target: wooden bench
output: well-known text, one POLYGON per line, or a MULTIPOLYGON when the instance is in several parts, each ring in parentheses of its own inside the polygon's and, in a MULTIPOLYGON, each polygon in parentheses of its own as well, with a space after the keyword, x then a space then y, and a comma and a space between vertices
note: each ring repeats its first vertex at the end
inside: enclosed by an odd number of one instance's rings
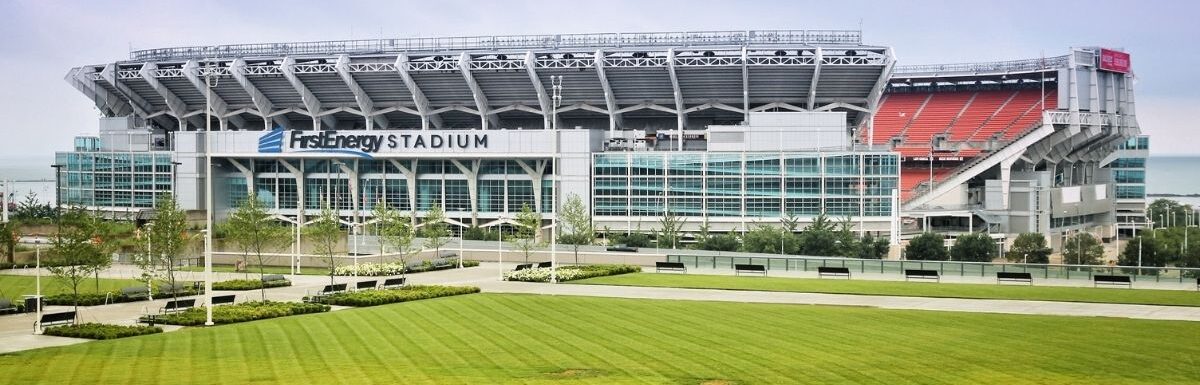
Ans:
POLYGON ((936 270, 908 269, 905 269, 905 280, 907 281, 911 279, 924 279, 926 280, 931 279, 940 282, 940 273, 936 270))
POLYGON ((172 300, 167 302, 164 307, 160 308, 160 313, 170 313, 177 312, 189 309, 195 307, 195 298, 190 298, 186 299, 172 300))
POLYGON ((402 277, 397 278, 390 278, 384 280, 381 286, 383 288, 396 288, 401 287, 405 284, 406 278, 402 277))
POLYGON ((232 294, 228 295, 213 296, 211 301, 213 306, 229 304, 234 304, 236 299, 236 295, 232 294))
POLYGON ((66 311, 68 312, 50 313, 42 314, 38 322, 39 329, 48 326, 63 324, 75 325, 76 313, 75 311, 66 311))
POLYGON ((847 279, 851 279, 851 274, 849 268, 845 267, 839 267, 820 266, 818 269, 818 276, 819 278, 827 276, 836 277, 844 277, 847 279))
POLYGON ((666 262, 656 261, 655 264, 656 268, 656 272, 669 271, 674 271, 679 272, 686 273, 686 266, 681 262, 666 262))
POLYGON ((743 273, 754 274, 759 274, 763 276, 767 276, 767 270, 765 265, 751 264, 735 264, 735 275, 739 276, 743 273))
POLYGON ((515 271, 519 271, 533 268, 534 264, 525 263, 527 264, 518 264, 514 270, 515 271))
POLYGON ((18 313, 18 309, 16 305, 11 302, 8 298, 0 298, 0 314, 18 313))
POLYGON ((548 262, 542 262, 538 263, 536 267, 539 268, 552 268, 553 266, 552 262, 546 261, 548 262))
POLYGON ((261 280, 265 287, 268 284, 278 282, 284 282, 288 280, 282 275, 276 274, 270 275, 264 275, 261 280))
POLYGON ((1001 271, 996 273, 997 283, 999 284, 1003 282, 1017 282, 1026 283, 1032 286, 1032 277, 1031 273, 1023 272, 1005 272, 1001 271))
POLYGON ((1124 286, 1128 288, 1132 288, 1132 281, 1130 276, 1124 275, 1095 275, 1093 278, 1094 288, 1099 285, 1120 286, 1124 286))
POLYGON ((634 247, 630 247, 623 244, 620 244, 607 247, 606 250, 612 252, 637 252, 638 248, 634 247))
POLYGON ((367 281, 360 281, 355 284, 355 290, 375 289, 377 285, 378 281, 376 280, 371 280, 367 281))
POLYGON ((126 287, 121 289, 120 292, 121 296, 130 299, 136 300, 149 299, 149 291, 147 287, 143 286, 135 286, 133 287, 126 287))

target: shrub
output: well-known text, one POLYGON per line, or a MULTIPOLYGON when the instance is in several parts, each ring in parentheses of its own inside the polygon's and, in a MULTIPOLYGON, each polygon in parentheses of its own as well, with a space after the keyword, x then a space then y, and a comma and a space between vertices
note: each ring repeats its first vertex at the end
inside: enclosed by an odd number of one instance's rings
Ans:
MULTIPOLYGON (((423 261, 417 264, 408 266, 406 272, 404 265, 397 263, 359 263, 357 266, 353 265, 348 265, 340 266, 335 269, 335 275, 344 276, 349 276, 353 275, 362 276, 384 276, 399 275, 403 273, 414 273, 447 269, 457 268, 457 258, 443 258, 440 265, 430 261, 423 261)), ((463 260, 463 267, 474 267, 479 265, 479 261, 473 260, 463 260)))
MULTIPOLYGON (((559 281, 567 281, 622 274, 640 272, 642 267, 638 266, 623 264, 604 264, 600 265, 584 265, 562 266, 559 267, 556 274, 559 281)), ((549 282, 551 273, 551 268, 533 268, 518 271, 514 271, 505 273, 505 280, 513 281, 534 282, 549 282)))
POLYGON ((160 327, 150 326, 129 326, 94 323, 85 323, 84 324, 57 326, 48 328, 43 331, 45 335, 103 340, 136 336, 160 333, 163 331, 160 327))
MULTIPOLYGON (((239 279, 216 282, 213 283, 213 290, 226 290, 231 291, 254 290, 263 288, 264 284, 262 280, 239 279)), ((266 283, 266 288, 292 286, 291 282, 287 280, 281 281, 273 281, 266 283)))
MULTIPOLYGON (((217 324, 226 324, 312 313, 326 312, 330 310, 330 306, 323 304, 263 301, 265 302, 246 302, 238 304, 213 307, 213 322, 217 324)), ((206 317, 206 309, 202 307, 196 307, 181 312, 157 316, 155 322, 167 324, 186 326, 195 326, 204 324, 206 317)))
MULTIPOLYGON (((80 293, 78 306, 94 306, 107 304, 132 302, 146 300, 145 298, 139 298, 135 299, 127 297, 116 291, 101 293, 80 293)), ((67 306, 73 306, 75 303, 73 294, 68 293, 63 294, 49 295, 44 297, 44 301, 45 305, 67 306)), ((193 296, 200 293, 190 288, 185 288, 177 295, 180 297, 193 296)), ((164 298, 171 297, 171 295, 156 291, 152 294, 156 298, 164 298)))
POLYGON ((330 305, 364 307, 426 299, 476 293, 480 292, 479 287, 467 286, 441 286, 433 285, 429 286, 413 285, 393 289, 373 290, 366 290, 334 294, 323 297, 320 302, 330 305))

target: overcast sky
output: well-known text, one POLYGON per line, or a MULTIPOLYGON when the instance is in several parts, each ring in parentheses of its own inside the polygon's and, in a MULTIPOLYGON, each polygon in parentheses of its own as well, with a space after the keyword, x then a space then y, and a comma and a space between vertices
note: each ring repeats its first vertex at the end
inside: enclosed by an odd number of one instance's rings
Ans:
POLYGON ((1191 46, 1200 34, 1195 18, 1200 12, 1200 3, 1186 0, 1166 1, 902 1, 764 1, 758 2, 718 1, 478 1, 369 2, 339 1, 270 3, 265 1, 94 1, 0 0, 0 110, 4 117, 0 157, 23 156, 49 157, 52 151, 70 149, 72 135, 96 132, 98 112, 87 98, 62 80, 70 67, 106 63, 127 58, 129 50, 174 46, 391 37, 607 32, 768 29, 860 29, 867 44, 892 46, 902 65, 1021 59, 1065 54, 1071 46, 1120 47, 1130 52, 1136 77, 1137 118, 1144 132, 1151 133, 1153 154, 1199 154, 1193 132, 1198 124, 1184 119, 1200 105, 1200 77, 1187 68, 1200 61, 1200 51, 1191 46))

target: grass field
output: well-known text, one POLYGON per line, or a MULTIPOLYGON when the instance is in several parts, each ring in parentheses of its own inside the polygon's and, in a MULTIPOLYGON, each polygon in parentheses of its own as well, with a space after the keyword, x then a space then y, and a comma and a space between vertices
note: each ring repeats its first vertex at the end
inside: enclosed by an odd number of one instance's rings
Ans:
POLYGON ((1200 293, 1195 291, 1068 287, 979 284, 963 284, 858 280, 722 276, 714 275, 638 273, 603 277, 571 282, 575 284, 592 284, 638 286, 798 292, 962 298, 1035 300, 1105 303, 1200 306, 1200 293))
POLYGON ((0 383, 462 383, 554 383, 739 384, 764 383, 875 384, 920 383, 1087 384, 1200 384, 1200 323, 1094 318, 887 310, 865 308, 521 295, 477 294, 181 331, 0 355, 0 383))
MULTIPOLYGON (((0 274, 0 298, 7 298, 17 301, 23 295, 36 293, 36 277, 30 276, 4 275, 0 274)), ((43 295, 49 295, 69 293, 71 288, 52 276, 42 276, 41 281, 43 295)), ((114 291, 124 287, 142 284, 134 280, 112 279, 101 278, 99 282, 100 292, 114 291)), ((96 293, 96 281, 88 278, 80 287, 80 293, 96 293)))

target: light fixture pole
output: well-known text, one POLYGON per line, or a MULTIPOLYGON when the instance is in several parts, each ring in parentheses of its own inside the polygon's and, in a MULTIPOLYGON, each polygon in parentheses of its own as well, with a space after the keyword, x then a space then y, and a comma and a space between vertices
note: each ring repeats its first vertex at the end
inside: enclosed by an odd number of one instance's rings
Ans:
MULTIPOLYGON (((35 240, 36 248, 35 254, 36 274, 35 283, 36 281, 35 302, 35 320, 41 320, 42 305, 41 284, 40 285, 41 270, 40 261, 41 239, 35 240)), ((37 333, 40 328, 40 323, 36 323, 34 332, 37 333)))
POLYGON ((557 208, 557 201, 556 197, 559 192, 558 179, 559 172, 557 164, 558 157, 560 136, 558 131, 557 110, 561 103, 562 98, 561 94, 563 77, 560 75, 556 76, 551 76, 553 94, 552 99, 551 120, 553 139, 553 152, 551 162, 551 184, 552 188, 551 195, 551 207, 552 211, 550 239, 551 251, 551 283, 557 283, 557 216, 559 212, 557 208))
POLYGON ((500 216, 497 220, 498 221, 497 228, 498 237, 497 248, 498 265, 499 277, 500 281, 504 281, 503 254, 502 246, 503 244, 503 237, 502 226, 504 217, 500 216))
POLYGON ((213 218, 215 211, 213 205, 213 186, 211 140, 212 97, 213 77, 212 62, 207 64, 208 70, 205 75, 205 81, 206 87, 205 91, 206 103, 205 111, 206 125, 204 138, 205 168, 205 220, 206 224, 205 237, 205 297, 206 317, 205 326, 214 326, 213 317, 212 292, 212 260, 213 256, 212 241, 213 218))

